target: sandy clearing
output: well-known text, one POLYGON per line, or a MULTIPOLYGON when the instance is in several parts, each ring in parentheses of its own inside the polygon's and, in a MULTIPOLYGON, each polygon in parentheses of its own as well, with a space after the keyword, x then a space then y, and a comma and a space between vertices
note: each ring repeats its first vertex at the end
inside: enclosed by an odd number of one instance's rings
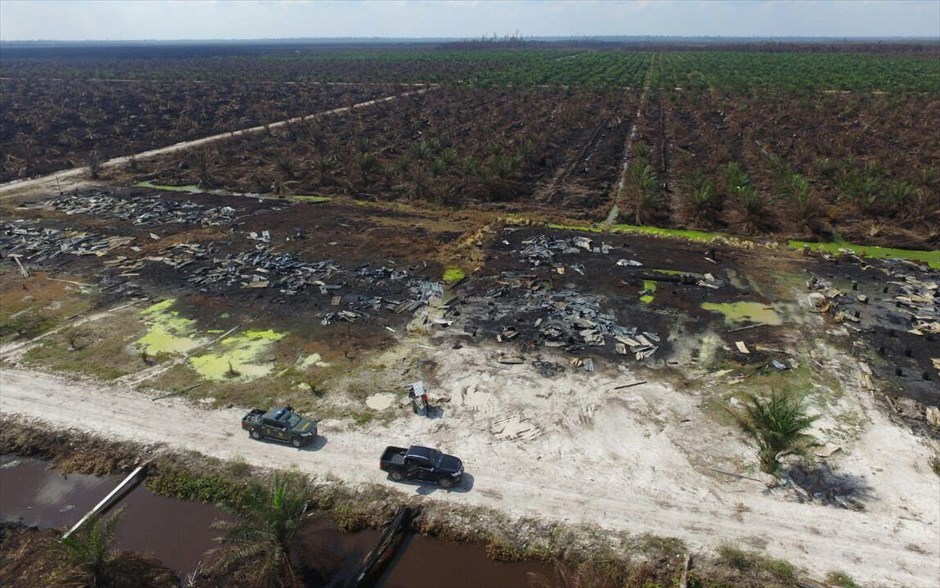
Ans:
POLYGON ((708 421, 699 408, 701 391, 679 392, 665 385, 649 384, 615 392, 612 388, 634 377, 624 368, 591 374, 566 372, 552 379, 542 378, 526 365, 493 371, 491 356, 484 348, 434 351, 436 381, 449 383, 431 390, 445 416, 434 420, 412 415, 410 408, 390 407, 400 415, 390 423, 349 430, 345 421, 321 420, 326 445, 314 451, 251 441, 238 425, 243 409, 204 410, 177 398, 153 401, 146 394, 19 369, 0 370, 0 412, 40 418, 55 426, 73 427, 114 438, 169 445, 223 459, 238 457, 260 467, 295 468, 318 477, 330 473, 351 484, 380 481, 411 494, 415 487, 393 485, 376 469, 376 459, 386 444, 428 443, 463 457, 474 483, 471 492, 432 492, 427 499, 491 507, 515 515, 595 524, 609 529, 680 537, 694 549, 710 549, 725 540, 760 549, 805 568, 812 577, 823 577, 828 570, 843 569, 857 580, 879 586, 934 587, 940 584, 940 479, 926 468, 930 449, 904 429, 892 425, 862 393, 857 403, 868 419, 864 434, 829 461, 841 471, 864 477, 875 495, 864 513, 785 501, 781 494, 764 494, 761 484, 710 473, 702 463, 733 471, 735 460, 754 461, 735 433, 708 421))

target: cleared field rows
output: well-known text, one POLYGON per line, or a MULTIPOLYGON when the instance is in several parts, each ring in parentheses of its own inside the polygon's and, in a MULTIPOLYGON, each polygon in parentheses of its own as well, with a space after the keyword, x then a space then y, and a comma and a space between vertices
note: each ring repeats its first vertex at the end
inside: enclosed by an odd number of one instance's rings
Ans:
POLYGON ((3 154, 0 182, 66 169, 218 133, 231 131, 363 101, 377 96, 395 93, 394 87, 328 87, 317 85, 288 85, 269 87, 234 82, 217 84, 143 82, 135 85, 93 84, 77 81, 4 80, 0 101, 0 150, 3 154))
POLYGON ((155 174, 160 182, 217 185, 240 191, 367 194, 378 199, 409 199, 455 206, 495 202, 516 203, 524 207, 541 204, 562 205, 590 212, 607 203, 616 175, 624 141, 636 109, 637 94, 620 91, 572 91, 561 89, 494 90, 463 88, 440 88, 356 111, 344 117, 314 118, 288 127, 277 133, 236 139, 207 150, 177 154, 152 164, 144 173, 155 174))

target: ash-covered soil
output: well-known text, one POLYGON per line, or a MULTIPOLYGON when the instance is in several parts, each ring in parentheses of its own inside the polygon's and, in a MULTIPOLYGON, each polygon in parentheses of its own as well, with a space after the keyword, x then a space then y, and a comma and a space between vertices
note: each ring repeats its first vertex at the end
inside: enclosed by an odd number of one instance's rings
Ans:
POLYGON ((924 415, 924 406, 940 404, 936 361, 938 271, 921 265, 844 256, 807 257, 778 248, 697 243, 653 237, 495 224, 479 218, 396 207, 381 207, 348 200, 319 202, 215 193, 186 194, 139 188, 105 190, 86 189, 63 195, 43 195, 9 205, 0 250, 8 264, 18 260, 28 266, 95 277, 109 303, 125 297, 176 296, 188 306, 191 316, 212 326, 223 313, 247 315, 328 341, 336 324, 372 345, 402 328, 447 337, 455 346, 495 340, 504 350, 503 362, 518 363, 534 352, 554 352, 568 359, 573 368, 592 369, 594 360, 679 371, 730 365, 761 365, 783 370, 794 367, 802 345, 816 337, 821 323, 845 332, 844 345, 866 358, 873 376, 889 384, 893 395, 916 401, 906 412, 924 415), (449 285, 441 280, 446 266, 466 267, 467 277, 449 285))

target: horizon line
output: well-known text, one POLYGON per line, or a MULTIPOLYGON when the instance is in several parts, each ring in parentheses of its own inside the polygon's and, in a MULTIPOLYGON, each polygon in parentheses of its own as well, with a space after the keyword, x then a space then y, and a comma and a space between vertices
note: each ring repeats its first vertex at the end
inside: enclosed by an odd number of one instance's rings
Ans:
POLYGON ((700 39, 733 40, 821 40, 854 41, 895 40, 940 41, 940 36, 894 35, 847 36, 805 35, 748 36, 732 35, 570 35, 492 36, 481 35, 456 37, 448 36, 399 37, 377 36, 298 37, 216 38, 140 39, 4 39, 0 38, 0 44, 58 43, 203 43, 226 42, 230 43, 247 42, 318 42, 341 41, 471 41, 490 40, 494 41, 515 40, 521 41, 544 40, 567 41, 617 39, 668 39, 689 40, 700 39))

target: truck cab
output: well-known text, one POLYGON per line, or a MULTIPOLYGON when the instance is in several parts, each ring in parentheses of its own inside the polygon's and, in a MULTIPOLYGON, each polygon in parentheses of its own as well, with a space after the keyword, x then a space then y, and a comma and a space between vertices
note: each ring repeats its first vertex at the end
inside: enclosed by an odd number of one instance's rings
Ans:
POLYGON ((292 407, 286 407, 274 408, 266 412, 260 409, 255 409, 246 414, 242 421, 242 428, 249 431, 250 436, 255 439, 268 438, 288 443, 296 447, 301 447, 314 438, 318 431, 316 421, 302 417, 293 411, 292 407))

